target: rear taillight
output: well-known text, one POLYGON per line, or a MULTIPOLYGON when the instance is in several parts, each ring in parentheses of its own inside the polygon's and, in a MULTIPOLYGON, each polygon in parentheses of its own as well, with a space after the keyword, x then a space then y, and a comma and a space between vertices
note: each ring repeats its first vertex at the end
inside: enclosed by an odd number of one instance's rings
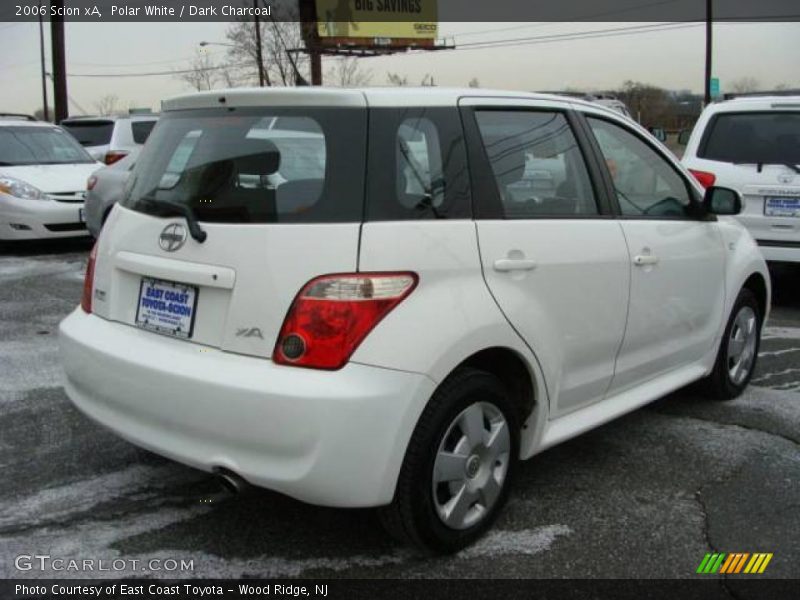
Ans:
POLYGON ((413 291, 418 281, 417 275, 413 273, 354 273, 350 274, 327 275, 317 278, 305 285, 295 299, 285 319, 273 353, 273 360, 280 364, 334 370, 344 366, 358 346, 382 319, 413 291))
POLYGON ((93 175, 88 178, 87 183, 87 190, 90 191, 94 188, 97 182, 97 177, 93 175))
POLYGON ((105 154, 104 161, 106 165, 110 165, 120 160, 126 156, 129 152, 119 151, 110 151, 105 154))
POLYGON ((92 300, 95 266, 97 251, 97 241, 90 252, 84 281, 83 292, 81 302, 81 308, 87 313, 92 313, 92 300))
POLYGON ((713 186, 715 182, 716 178, 715 174, 708 172, 693 169, 689 169, 690 172, 701 185, 705 188, 713 186))

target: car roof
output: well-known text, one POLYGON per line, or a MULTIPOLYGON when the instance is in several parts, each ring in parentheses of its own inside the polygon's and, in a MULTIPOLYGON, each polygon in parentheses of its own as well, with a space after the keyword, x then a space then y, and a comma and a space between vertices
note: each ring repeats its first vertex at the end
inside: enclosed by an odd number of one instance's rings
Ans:
POLYGON ((768 96, 749 96, 737 97, 708 105, 706 109, 710 113, 727 112, 754 111, 777 110, 789 108, 800 109, 800 95, 791 96, 783 95, 768 96))
POLYGON ((162 111, 226 106, 233 107, 253 107, 274 105, 360 107, 371 106, 456 106, 462 98, 490 98, 553 101, 594 108, 603 106, 574 98, 550 94, 502 90, 489 90, 476 88, 410 87, 332 88, 327 87, 270 87, 266 88, 240 88, 196 93, 175 97, 162 101, 162 111))
POLYGON ((158 120, 159 114, 154 113, 155 114, 118 115, 98 116, 82 116, 68 117, 60 122, 62 123, 69 124, 79 122, 91 122, 95 121, 100 122, 114 122, 122 120, 140 121, 145 120, 145 121, 158 120))
POLYGON ((58 128, 58 126, 52 123, 45 121, 32 121, 16 118, 8 118, 0 117, 0 127, 6 126, 39 128, 43 127, 58 128))

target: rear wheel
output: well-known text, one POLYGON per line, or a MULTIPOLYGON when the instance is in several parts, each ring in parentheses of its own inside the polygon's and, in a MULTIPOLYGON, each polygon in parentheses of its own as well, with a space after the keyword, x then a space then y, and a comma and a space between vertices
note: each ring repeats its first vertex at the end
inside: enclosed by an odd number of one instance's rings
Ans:
POLYGON ((704 389, 710 397, 721 400, 729 400, 739 396, 749 383, 755 369, 760 341, 761 326, 763 317, 760 313, 758 302, 753 292, 745 288, 740 292, 732 311, 722 339, 713 372, 704 380, 704 389))
POLYGON ((493 375, 473 369, 459 369, 440 386, 419 421, 408 447, 392 504, 379 510, 381 519, 388 532, 402 541, 412 543, 428 551, 443 553, 456 551, 470 544, 489 528, 507 498, 509 486, 514 475, 519 448, 519 430, 517 412, 501 382, 493 375))

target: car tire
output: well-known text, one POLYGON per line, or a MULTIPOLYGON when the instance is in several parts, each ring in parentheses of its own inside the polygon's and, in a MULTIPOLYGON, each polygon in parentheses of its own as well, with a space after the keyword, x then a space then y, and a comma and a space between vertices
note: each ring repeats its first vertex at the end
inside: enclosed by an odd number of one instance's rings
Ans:
POLYGON ((492 374, 470 368, 459 368, 443 382, 434 394, 419 420, 410 440, 399 475, 393 502, 379 510, 379 517, 386 530, 395 538, 430 553, 453 553, 477 540, 493 523, 506 500, 515 473, 519 451, 519 420, 518 411, 500 380, 492 374))
POLYGON ((722 338, 713 370, 702 382, 702 389, 705 395, 715 400, 730 400, 739 396, 749 384, 756 366, 760 342, 761 329, 763 318, 756 296, 751 290, 746 288, 741 290, 733 307, 722 338))

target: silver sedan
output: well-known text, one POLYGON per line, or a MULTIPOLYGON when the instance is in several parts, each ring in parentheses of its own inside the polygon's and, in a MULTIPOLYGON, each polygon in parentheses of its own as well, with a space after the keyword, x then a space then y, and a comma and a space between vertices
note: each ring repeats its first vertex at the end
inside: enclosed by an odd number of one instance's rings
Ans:
POLYGON ((100 169, 94 172, 87 183, 87 195, 85 201, 85 211, 87 227, 94 237, 98 237, 104 223, 115 203, 121 199, 125 184, 135 163, 140 149, 133 149, 127 156, 111 165, 100 169))

